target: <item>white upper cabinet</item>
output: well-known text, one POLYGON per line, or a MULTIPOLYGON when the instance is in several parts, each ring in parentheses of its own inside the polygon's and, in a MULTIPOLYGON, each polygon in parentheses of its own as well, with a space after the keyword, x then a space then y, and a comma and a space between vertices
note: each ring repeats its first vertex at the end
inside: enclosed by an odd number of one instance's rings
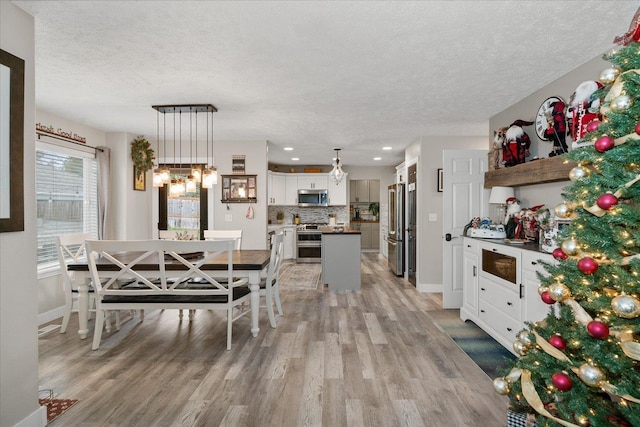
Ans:
POLYGON ((342 206, 347 205, 347 190, 348 180, 346 172, 345 175, 338 185, 332 179, 328 178, 328 204, 331 206, 342 206))
POLYGON ((298 189, 328 189, 328 174, 299 174, 298 177, 298 189))
POLYGON ((268 205, 285 205, 287 193, 286 188, 286 180, 285 176, 281 174, 273 173, 269 171, 268 174, 268 205))
POLYGON ((288 206, 295 206, 298 202, 297 198, 298 180, 298 174, 286 174, 286 190, 287 188, 286 195, 285 204, 288 206))

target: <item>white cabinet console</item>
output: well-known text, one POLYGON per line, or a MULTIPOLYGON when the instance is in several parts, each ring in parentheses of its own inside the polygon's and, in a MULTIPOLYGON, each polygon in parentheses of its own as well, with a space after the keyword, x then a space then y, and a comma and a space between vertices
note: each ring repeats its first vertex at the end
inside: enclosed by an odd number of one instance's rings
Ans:
POLYGON ((530 244, 532 250, 526 249, 529 244, 520 246, 503 244, 502 241, 492 241, 465 237, 463 247, 463 306, 460 311, 461 320, 471 320, 484 330, 505 347, 515 354, 512 345, 519 331, 525 328, 525 321, 535 322, 543 319, 549 311, 549 306, 542 302, 537 290, 539 282, 536 275, 536 271, 545 272, 540 260, 553 263, 552 255, 536 251, 537 245, 530 244))

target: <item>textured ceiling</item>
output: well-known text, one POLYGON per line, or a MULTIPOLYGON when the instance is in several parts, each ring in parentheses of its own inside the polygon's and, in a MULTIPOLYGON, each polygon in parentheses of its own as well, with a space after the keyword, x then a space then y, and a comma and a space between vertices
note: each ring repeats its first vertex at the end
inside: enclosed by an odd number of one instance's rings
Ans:
POLYGON ((463 135, 488 135, 488 119, 573 69, 613 48, 612 38, 626 31, 639 3, 635 1, 325 1, 12 1, 36 18, 36 104, 39 109, 106 131, 143 134, 154 141, 157 132, 154 105, 208 103, 216 105, 214 140, 234 141, 269 140, 269 161, 292 165, 291 156, 300 157, 299 164, 330 164, 334 147, 342 147, 341 160, 347 166, 395 165, 402 162, 404 148, 421 136, 463 135), (293 152, 283 152, 285 145, 295 148, 293 152), (394 150, 382 152, 382 146, 392 146, 394 150), (383 159, 374 163, 374 155, 383 159))

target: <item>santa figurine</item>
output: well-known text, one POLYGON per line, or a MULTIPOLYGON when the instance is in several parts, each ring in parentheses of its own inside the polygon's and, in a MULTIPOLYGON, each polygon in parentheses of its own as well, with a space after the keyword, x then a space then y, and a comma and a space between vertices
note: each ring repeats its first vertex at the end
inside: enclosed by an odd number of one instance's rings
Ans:
POLYGON ((529 156, 529 150, 531 143, 530 138, 522 128, 524 126, 529 126, 533 124, 533 122, 521 120, 515 120, 509 127, 506 132, 503 147, 503 160, 505 167, 514 166, 518 164, 525 163, 527 155, 529 156))
POLYGON ((568 152, 568 148, 566 142, 566 127, 565 104, 562 100, 551 103, 552 109, 549 119, 549 127, 545 130, 545 135, 549 140, 553 141, 553 151, 549 153, 549 157, 563 154, 568 152))
POLYGON ((580 84, 570 98, 569 103, 569 110, 572 122, 571 129, 571 136, 576 143, 582 140, 587 132, 587 125, 592 121, 600 118, 599 112, 600 100, 595 94, 597 90, 603 87, 602 83, 595 81, 585 81, 580 84))

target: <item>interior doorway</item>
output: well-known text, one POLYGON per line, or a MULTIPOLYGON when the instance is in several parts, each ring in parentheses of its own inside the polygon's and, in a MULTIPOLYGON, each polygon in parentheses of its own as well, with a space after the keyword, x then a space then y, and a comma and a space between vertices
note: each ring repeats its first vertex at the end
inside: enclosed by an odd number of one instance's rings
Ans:
POLYGON ((408 167, 407 202, 407 226, 406 230, 407 248, 407 280, 416 287, 417 259, 417 186, 417 164, 413 164, 408 167))

